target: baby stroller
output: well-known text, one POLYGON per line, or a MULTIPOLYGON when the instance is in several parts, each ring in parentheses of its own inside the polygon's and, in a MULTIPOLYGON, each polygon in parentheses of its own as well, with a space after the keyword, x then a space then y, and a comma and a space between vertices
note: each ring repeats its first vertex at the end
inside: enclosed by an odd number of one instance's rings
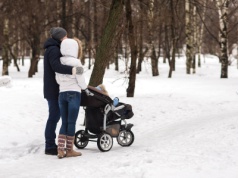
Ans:
POLYGON ((108 96, 99 90, 93 87, 89 86, 88 88, 92 94, 91 96, 87 96, 85 92, 82 92, 81 99, 81 106, 83 106, 85 110, 85 130, 80 130, 75 133, 75 138, 74 143, 77 148, 82 149, 87 146, 89 141, 96 142, 99 150, 103 152, 107 152, 112 148, 113 144, 113 138, 117 138, 118 144, 124 147, 132 145, 134 141, 134 135, 131 129, 133 126, 133 124, 127 124, 126 119, 129 119, 134 116, 131 105, 122 103, 119 102, 117 106, 113 106, 113 100, 108 96))

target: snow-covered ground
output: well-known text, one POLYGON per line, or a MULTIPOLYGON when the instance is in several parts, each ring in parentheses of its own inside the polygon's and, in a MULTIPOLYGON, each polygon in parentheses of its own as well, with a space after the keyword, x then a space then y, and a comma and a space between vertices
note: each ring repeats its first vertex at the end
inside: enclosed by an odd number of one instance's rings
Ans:
MULTIPOLYGON (((43 66, 43 61, 39 61, 39 72, 32 78, 26 78, 29 66, 28 60, 25 66, 20 66, 22 72, 17 72, 15 67, 11 65, 9 69, 12 80, 12 87, 0 87, 0 178, 7 178, 65 178, 71 177, 90 178, 153 178, 157 177, 166 178, 238 178, 238 96, 236 92, 238 88, 238 71, 235 64, 229 67, 229 79, 220 79, 220 65, 216 57, 208 56, 202 62, 202 67, 197 69, 197 74, 186 75, 184 58, 177 59, 176 69, 171 79, 167 78, 168 72, 168 64, 159 63, 160 77, 151 77, 150 62, 143 62, 143 71, 137 76, 135 98, 126 98, 127 81, 125 77, 124 69, 121 65, 120 72, 114 71, 113 65, 105 74, 104 83, 112 98, 118 96, 122 102, 132 104, 135 116, 127 122, 135 124, 132 130, 135 136, 135 142, 129 147, 120 147, 115 138, 113 148, 108 152, 100 152, 95 142, 89 142, 88 146, 80 152, 84 155, 80 157, 59 159, 55 156, 48 156, 44 154, 44 130, 48 112, 47 103, 43 96, 43 66)), ((77 122, 77 130, 82 129, 84 111, 82 107, 77 122)), ((88 70, 85 65, 85 75, 88 82, 92 70, 88 70)), ((2 61, 0 61, 0 74, 2 71, 2 61)))

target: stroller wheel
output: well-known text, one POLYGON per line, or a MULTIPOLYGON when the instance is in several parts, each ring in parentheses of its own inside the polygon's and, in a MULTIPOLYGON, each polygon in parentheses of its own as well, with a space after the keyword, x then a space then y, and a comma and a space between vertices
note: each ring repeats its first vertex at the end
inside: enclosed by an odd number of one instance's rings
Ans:
POLYGON ((86 147, 88 143, 88 138, 84 136, 85 131, 84 130, 80 130, 75 133, 75 137, 74 144, 77 148, 82 149, 86 147))
POLYGON ((120 131, 118 136, 117 139, 118 144, 124 147, 132 145, 132 144, 134 141, 134 135, 132 131, 130 130, 124 130, 120 131))
POLYGON ((105 152, 109 151, 112 147, 113 145, 113 139, 110 134, 106 133, 101 133, 98 138, 97 143, 97 145, 100 151, 105 152))

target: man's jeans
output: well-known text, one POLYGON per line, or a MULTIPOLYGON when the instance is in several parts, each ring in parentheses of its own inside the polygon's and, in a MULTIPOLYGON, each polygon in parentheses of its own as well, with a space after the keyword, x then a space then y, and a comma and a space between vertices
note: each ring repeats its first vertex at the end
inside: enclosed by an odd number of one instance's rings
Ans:
POLYGON ((80 92, 68 91, 66 92, 61 92, 59 96, 59 104, 62 121, 62 125, 60 129, 60 134, 61 134, 69 136, 74 136, 75 132, 75 126, 79 111, 79 109, 81 98, 81 94, 80 92))
POLYGON ((45 140, 46 146, 45 144, 45 149, 57 148, 57 145, 55 143, 56 133, 55 133, 58 121, 59 121, 60 117, 60 112, 58 102, 58 100, 49 100, 47 99, 49 111, 49 116, 46 124, 45 133, 45 140))

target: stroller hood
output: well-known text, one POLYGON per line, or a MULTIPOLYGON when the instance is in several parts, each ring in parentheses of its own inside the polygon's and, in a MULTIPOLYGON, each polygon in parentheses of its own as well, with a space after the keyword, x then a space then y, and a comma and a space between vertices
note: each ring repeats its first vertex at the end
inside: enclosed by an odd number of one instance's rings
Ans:
POLYGON ((88 86, 88 89, 95 95, 93 96, 87 96, 85 92, 86 91, 82 91, 81 96, 81 102, 80 106, 95 107, 102 107, 102 106, 104 107, 105 105, 113 102, 111 98, 103 93, 103 92, 99 90, 94 87, 90 86, 88 86))

